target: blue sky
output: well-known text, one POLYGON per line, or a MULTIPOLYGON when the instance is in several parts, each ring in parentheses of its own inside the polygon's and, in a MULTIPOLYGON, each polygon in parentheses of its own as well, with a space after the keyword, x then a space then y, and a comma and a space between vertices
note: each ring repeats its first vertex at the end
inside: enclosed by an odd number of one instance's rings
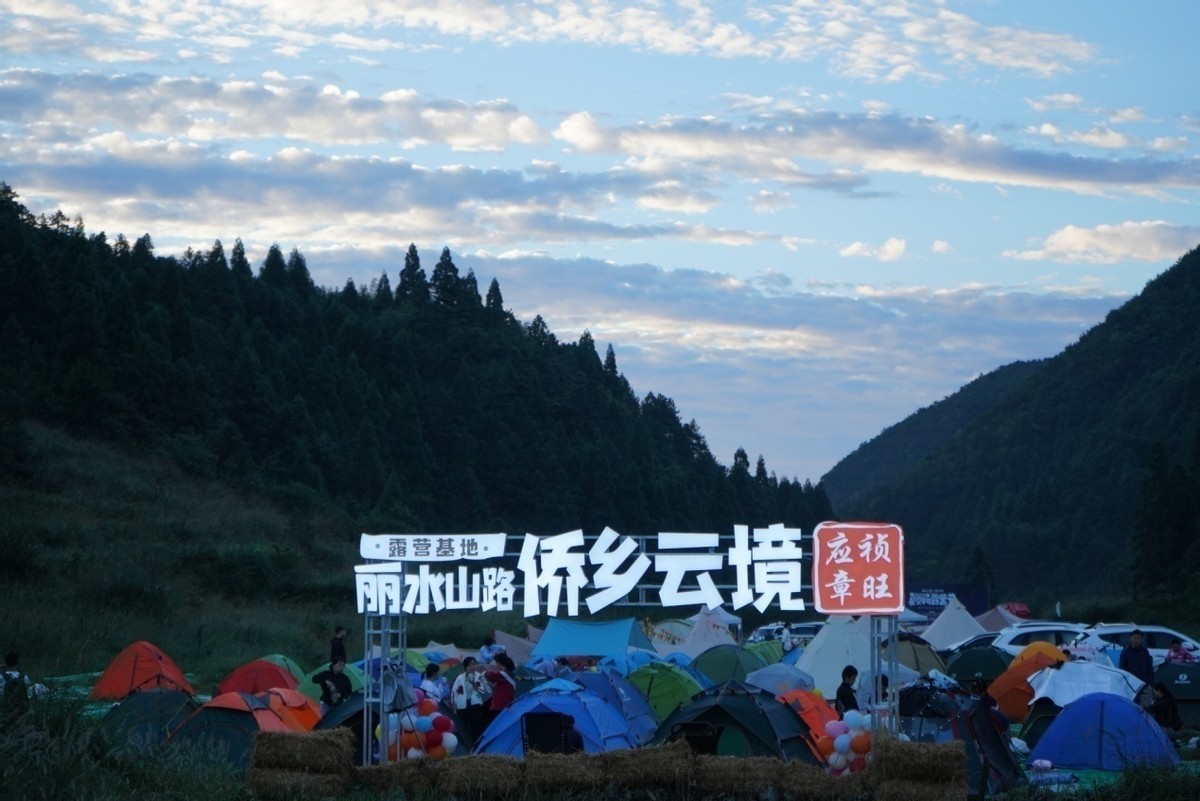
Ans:
POLYGON ((320 285, 367 284, 386 269, 393 283, 411 241, 430 270, 443 246, 485 286, 497 277, 507 306, 524 321, 540 313, 562 340, 590 331, 602 349, 610 342, 635 390, 673 396, 685 421, 696 418, 716 457, 727 465, 739 446, 781 476, 817 479, 860 443, 981 374, 1010 361, 1053 356, 1200 241, 1200 97, 1191 87, 1200 3, 1162 2, 1138 11, 1119 2, 989 3, 924 2, 622 3, 345 0, 127 0, 113 3, 11 0, 0 7, 0 174, 32 211, 81 214, 90 233, 152 235, 160 255, 242 238, 255 265, 272 243, 301 249, 320 285))

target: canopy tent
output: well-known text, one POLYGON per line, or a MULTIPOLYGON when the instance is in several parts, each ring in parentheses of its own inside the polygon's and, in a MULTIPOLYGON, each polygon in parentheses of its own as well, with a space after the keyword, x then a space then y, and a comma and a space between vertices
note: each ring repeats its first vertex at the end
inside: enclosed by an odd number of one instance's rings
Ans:
POLYGON ((139 753, 148 753, 163 743, 201 705, 189 693, 172 689, 151 689, 132 693, 123 700, 111 707, 102 720, 102 726, 110 735, 113 741, 139 753))
POLYGON ((966 608, 955 596, 950 601, 938 616, 922 633, 923 638, 936 649, 945 650, 972 637, 986 633, 984 627, 968 612, 966 608))
POLYGON ((974 682, 981 681, 986 687, 1008 668, 1013 658, 1011 654, 991 646, 969 648, 956 653, 951 657, 945 672, 960 683, 964 688, 971 689, 974 682))
POLYGON ((587 622, 552 618, 543 635, 533 648, 531 655, 536 657, 577 656, 604 657, 628 652, 631 648, 654 652, 654 647, 636 620, 632 618, 603 622, 587 622))
POLYGON ((665 719, 649 743, 658 744, 683 739, 697 752, 742 756, 773 756, 784 760, 797 759, 818 765, 818 760, 814 755, 815 736, 810 736, 808 725, 786 705, 767 692, 732 679, 702 692, 665 719))
POLYGON ((652 663, 643 666, 629 674, 628 679, 645 697, 657 717, 662 720, 703 690, 705 686, 686 670, 676 665, 664 663, 652 663))
POLYGON ((706 676, 714 685, 733 680, 744 680, 749 673, 765 667, 767 663, 759 656, 737 645, 725 644, 710 648, 695 657, 690 667, 706 676))
POLYGON ((1120 771, 1135 767, 1171 767, 1181 763, 1179 755, 1162 728, 1137 704, 1120 696, 1103 693, 1093 693, 1082 697, 1066 706, 1041 737, 1029 756, 1030 760, 1047 759, 1058 768, 1120 771))
POLYGON ((690 627, 682 638, 670 639, 657 638, 654 645, 660 653, 680 652, 694 658, 706 650, 717 645, 737 645, 737 640, 731 632, 724 618, 716 612, 703 611, 689 619, 690 627))
POLYGON ((544 628, 539 628, 527 622, 525 627, 527 638, 530 642, 536 644, 544 633, 544 628))
POLYGON ((530 661, 535 645, 533 641, 515 636, 496 629, 493 633, 494 642, 503 647, 507 655, 518 665, 524 664, 530 661))
POLYGON ((573 691, 555 690, 529 693, 519 697, 508 707, 501 712, 482 734, 473 752, 479 754, 498 754, 521 757, 525 752, 522 718, 528 715, 555 713, 574 717, 573 727, 582 739, 584 753, 597 753, 634 747, 637 743, 628 723, 614 707, 594 693, 570 682, 563 682, 573 687, 573 691))
POLYGON ((751 672, 746 676, 745 683, 749 685, 772 693, 778 697, 794 690, 804 690, 809 691, 815 688, 813 677, 791 665, 775 663, 751 672))
POLYGON ((176 689, 193 696, 195 691, 173 660, 163 651, 148 641, 135 641, 116 655, 96 682, 90 693, 91 699, 123 699, 138 690, 159 689, 176 689))
POLYGON ((855 666, 860 672, 868 667, 871 661, 871 647, 868 633, 851 616, 833 615, 829 619, 796 662, 796 667, 813 676, 817 687, 826 698, 834 698, 842 680, 841 675, 844 668, 849 665, 855 666))
POLYGON ((906 607, 897 616, 897 623, 902 627, 906 628, 923 626, 929 623, 930 621, 928 616, 906 607))
POLYGON ((256 693, 277 687, 295 689, 300 681, 286 668, 278 664, 260 659, 244 664, 233 670, 218 684, 217 693, 238 692, 256 693))
POLYGON ((1094 693, 1107 693, 1134 700, 1144 685, 1138 677, 1118 668, 1084 661, 1059 663, 1047 667, 1032 675, 1028 681, 1034 693, 1034 701, 1045 697, 1061 708, 1084 696, 1094 693))
POLYGON ((980 615, 976 616, 975 620, 981 625, 986 632, 997 632, 1009 626, 1030 618, 1028 607, 1023 604, 1010 602, 998 605, 980 615))

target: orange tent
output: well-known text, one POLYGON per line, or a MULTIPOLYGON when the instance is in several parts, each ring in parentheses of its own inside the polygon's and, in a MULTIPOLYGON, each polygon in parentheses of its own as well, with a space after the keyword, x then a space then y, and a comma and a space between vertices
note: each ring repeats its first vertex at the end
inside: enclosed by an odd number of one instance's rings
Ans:
POLYGON ((806 741, 818 763, 824 763, 826 758, 817 748, 816 741, 826 734, 826 723, 840 719, 835 709, 820 696, 810 691, 795 689, 777 697, 778 700, 792 708, 810 730, 806 741))
POLYGON ((94 699, 123 699, 136 690, 155 689, 177 689, 192 695, 195 691, 174 661, 155 645, 146 641, 137 641, 126 647, 112 660, 91 691, 90 697, 94 699))
POLYGON ((1067 656, 1058 648, 1054 645, 1048 642, 1042 641, 1035 641, 1024 647, 1014 658, 1014 662, 1019 662, 1031 658, 1036 654, 1040 654, 1045 656, 1056 662, 1064 662, 1069 661, 1067 656))
POLYGON ((297 690, 285 688, 271 688, 257 697, 267 699, 271 709, 282 720, 297 731, 311 731, 321 719, 322 713, 320 704, 297 690))
POLYGON ((230 692, 239 692, 258 693, 274 688, 296 689, 300 681, 284 667, 258 658, 235 669, 220 682, 217 689, 218 694, 230 692))
POLYGON ((1029 677, 1040 670, 1064 660, 1057 660, 1038 650, 1025 656, 1023 660, 1014 662, 989 685, 987 693, 997 701, 998 708, 1012 723, 1022 723, 1029 715, 1029 706, 1035 694, 1028 682, 1029 677))
POLYGON ((257 696, 240 692, 230 692, 215 696, 201 707, 193 717, 202 718, 205 709, 224 709, 251 713, 260 731, 295 731, 300 730, 294 722, 284 719, 272 705, 269 699, 262 695, 257 696))

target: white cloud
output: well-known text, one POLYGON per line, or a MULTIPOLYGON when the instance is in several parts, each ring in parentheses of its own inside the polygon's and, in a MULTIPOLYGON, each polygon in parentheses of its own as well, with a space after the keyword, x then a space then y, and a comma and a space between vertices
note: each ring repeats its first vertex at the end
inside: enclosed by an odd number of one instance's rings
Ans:
POLYGON ((863 242, 855 242, 842 248, 838 252, 841 257, 864 257, 873 258, 882 262, 888 262, 900 259, 904 254, 906 247, 905 239, 893 237, 886 240, 882 245, 875 247, 863 242))
POLYGON ((1100 225, 1090 228, 1068 225, 1054 232, 1037 247, 1025 250, 1005 250, 1003 256, 1023 260, 1039 260, 1109 264, 1132 261, 1147 262, 1160 262, 1171 261, 1200 244, 1200 227, 1175 225, 1162 221, 1127 221, 1122 223, 1100 225))
POLYGON ((935 240, 932 244, 931 251, 936 254, 942 254, 949 253, 952 249, 951 245, 944 240, 935 240))

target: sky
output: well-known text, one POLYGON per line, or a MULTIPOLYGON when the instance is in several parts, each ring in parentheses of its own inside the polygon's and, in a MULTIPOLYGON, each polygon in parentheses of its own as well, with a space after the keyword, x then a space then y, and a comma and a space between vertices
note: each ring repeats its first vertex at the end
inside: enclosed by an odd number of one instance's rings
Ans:
POLYGON ((815 481, 860 444, 982 374, 1013 361, 1054 356, 1200 242, 1200 97, 1193 85, 1200 3, 1166 0, 1138 10, 1116 0, 1059 0, 1053 3, 799 0, 775 2, 486 2, 482 0, 121 0, 117 2, 6 0, 0 4, 0 175, 33 213, 81 215, 89 234, 151 236, 160 256, 242 240, 255 267, 273 244, 301 251, 320 286, 368 285, 386 271, 394 287, 409 243, 416 244, 428 273, 447 246, 461 272, 473 269, 482 289, 497 278, 507 307, 525 323, 540 314, 562 342, 590 332, 602 354, 608 344, 639 397, 654 391, 674 398, 684 422, 695 419, 716 458, 728 466, 739 446, 778 476, 815 481))

